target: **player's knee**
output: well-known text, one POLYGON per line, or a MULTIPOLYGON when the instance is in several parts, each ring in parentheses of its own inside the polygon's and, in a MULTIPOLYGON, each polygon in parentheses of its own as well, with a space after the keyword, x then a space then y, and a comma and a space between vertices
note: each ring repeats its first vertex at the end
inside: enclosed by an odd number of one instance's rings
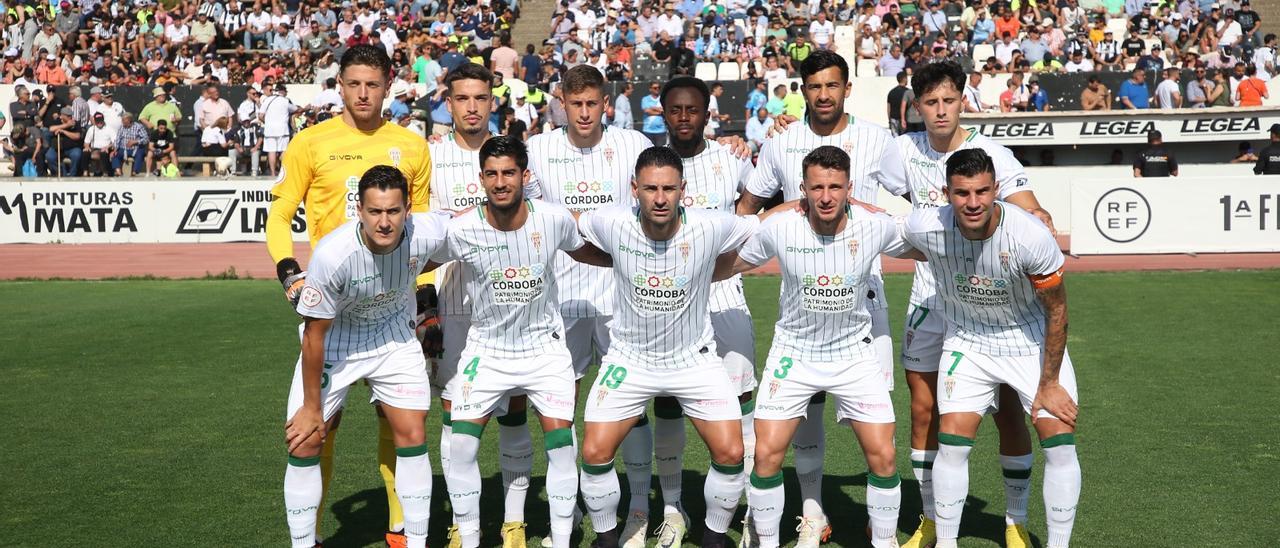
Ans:
POLYGON ((323 445, 323 441, 317 436, 313 435, 305 441, 298 447, 289 453, 290 456, 303 459, 315 458, 320 456, 323 445))
POLYGON ((866 457, 869 471, 874 474, 880 476, 889 476, 893 474, 896 469, 896 456, 893 444, 889 443, 869 449, 866 453, 866 457))
POLYGON ((581 450, 581 456, 582 460, 585 464, 598 465, 607 463, 614 458, 614 451, 610 451, 609 449, 588 441, 584 441, 581 450))
POLYGON ((744 457, 744 447, 740 437, 738 439, 719 444, 710 451, 713 462, 723 465, 731 465, 743 463, 744 457))
POLYGON ((910 413, 911 411, 911 421, 913 429, 929 429, 931 425, 937 421, 936 407, 931 399, 924 401, 917 401, 914 397, 911 402, 910 413))
POLYGON ((758 475, 762 477, 775 475, 780 471, 785 455, 785 445, 782 451, 774 450, 757 445, 755 454, 753 471, 758 475))

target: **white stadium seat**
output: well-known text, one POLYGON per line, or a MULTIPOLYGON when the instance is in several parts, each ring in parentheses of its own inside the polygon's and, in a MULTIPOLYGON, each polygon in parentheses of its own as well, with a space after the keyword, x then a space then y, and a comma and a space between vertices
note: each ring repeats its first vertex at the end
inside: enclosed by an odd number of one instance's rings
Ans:
POLYGON ((872 59, 859 59, 856 65, 855 74, 859 77, 873 77, 877 75, 877 61, 872 59))
POLYGON ((973 46, 972 58, 977 66, 980 67, 987 59, 995 54, 994 46, 990 44, 977 44, 973 46))
POLYGON ((707 62, 700 62, 696 64, 694 76, 705 81, 717 80, 717 68, 715 63, 707 62))
POLYGON ((740 69, 738 63, 733 61, 719 63, 717 77, 718 80, 736 80, 740 79, 740 69))
POLYGON ((1113 18, 1108 20, 1105 29, 1113 32, 1113 38, 1117 41, 1123 41, 1127 36, 1127 30, 1128 20, 1124 18, 1113 18))

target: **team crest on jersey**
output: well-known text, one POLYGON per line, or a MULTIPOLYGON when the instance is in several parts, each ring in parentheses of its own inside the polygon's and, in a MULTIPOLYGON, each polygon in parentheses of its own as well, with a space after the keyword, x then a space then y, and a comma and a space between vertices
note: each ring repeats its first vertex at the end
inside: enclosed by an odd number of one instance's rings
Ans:
POLYGON ((851 255, 856 255, 859 245, 859 241, 856 239, 851 239, 848 243, 848 247, 851 255))
POLYGON ((467 402, 472 391, 473 385, 470 381, 463 383, 461 389, 463 402, 467 402))
POLYGON ((393 167, 399 167, 401 161, 402 155, 401 150, 396 147, 390 147, 388 150, 388 155, 392 163, 393 167))
POLYGON ((713 163, 712 169, 714 174, 716 178, 720 178, 722 175, 722 168, 721 164, 717 161, 717 162, 713 163))
POLYGON ((947 397, 951 398, 953 393, 956 382, 954 378, 949 373, 944 382, 944 386, 947 397))
POLYGON ((417 257, 412 257, 408 259, 408 267, 411 272, 418 272, 419 260, 417 257))
POLYGON ((780 384, 781 384, 779 380, 771 380, 769 384, 769 398, 772 399, 780 388, 780 384))
POLYGON ((687 262, 690 252, 690 244, 687 242, 681 242, 678 246, 678 248, 683 260, 687 262))
POLYGON ((842 143, 841 147, 847 154, 852 155, 852 153, 854 146, 852 142, 847 140, 842 143))
POLYGON ((540 251, 540 247, 542 242, 542 236, 540 232, 535 231, 531 233, 530 238, 531 242, 534 247, 536 251, 540 251))
POLYGON ((615 153, 614 149, 612 147, 608 147, 604 150, 604 154, 607 162, 612 165, 614 159, 615 153))
POLYGON ((602 405, 603 400, 606 398, 609 393, 609 389, 605 387, 600 387, 596 393, 596 397, 597 405, 602 405))
POLYGON ((1003 251, 999 253, 999 259, 1002 269, 1007 272, 1011 270, 1010 262, 1011 258, 1011 254, 1007 251, 1003 251))

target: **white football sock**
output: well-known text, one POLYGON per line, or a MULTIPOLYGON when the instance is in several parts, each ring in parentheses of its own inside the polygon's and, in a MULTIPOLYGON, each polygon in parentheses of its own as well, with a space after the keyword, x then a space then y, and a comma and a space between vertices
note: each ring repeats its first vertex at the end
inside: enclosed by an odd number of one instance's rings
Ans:
POLYGON ((727 532, 736 510, 743 491, 745 477, 743 463, 724 465, 712 462, 708 470, 704 486, 704 496, 706 507, 705 525, 709 530, 719 533, 727 532))
POLYGON ((527 424, 527 414, 524 410, 499 417, 499 461, 504 491, 504 522, 523 522, 525 506, 533 462, 532 442, 527 424))
POLYGON ((1062 434, 1048 438, 1041 442, 1046 461, 1044 476, 1043 493, 1049 537, 1046 544, 1053 547, 1067 547, 1069 544, 1082 483, 1081 471, 1077 455, 1073 434, 1062 434))
POLYGON ((866 498, 872 537, 871 541, 874 548, 887 548, 898 545, 893 542, 896 537, 896 529, 901 503, 901 486, 900 476, 896 473, 891 476, 885 477, 875 475, 868 472, 867 494, 866 498))
POLYGON ((554 548, 569 548, 573 525, 573 518, 578 492, 578 479, 575 448, 573 444, 573 435, 568 427, 545 432, 544 443, 547 454, 548 462, 546 481, 550 519, 551 534, 554 548))
POLYGON ((962 514, 967 497, 969 480, 968 459, 974 440, 965 437, 939 433, 939 449, 934 464, 933 484, 934 488, 937 537, 941 543, 942 539, 957 539, 962 514))
POLYGON ((617 527, 617 510, 621 495, 613 459, 606 463, 595 465, 583 463, 580 478, 580 488, 583 502, 591 519, 593 530, 598 533, 610 531, 617 527))
POLYGON ((649 497, 652 479, 652 463, 654 451, 654 440, 647 416, 641 415, 640 419, 623 440, 620 450, 625 467, 630 489, 629 512, 641 511, 647 514, 649 509, 649 497))
POLYGON ((750 400, 745 403, 741 404, 742 410, 742 414, 741 425, 743 434, 744 454, 744 473, 749 477, 754 468, 754 455, 756 440, 754 425, 754 400, 750 400))
POLYGON ((316 540, 315 528, 322 496, 322 476, 318 457, 300 458, 289 456, 284 481, 284 493, 287 521, 294 548, 313 548, 316 540))
POLYGON ((928 520, 936 520, 934 505, 933 482, 932 478, 934 461, 937 454, 937 450, 927 450, 911 448, 910 453, 913 474, 918 483, 920 492, 922 513, 928 520))
POLYGON ((431 507, 432 487, 432 471, 426 443, 416 447, 396 448, 396 478, 395 487, 403 510, 404 520, 404 529, 408 548, 425 548, 431 507))
POLYGON ((476 548, 479 544, 481 478, 477 458, 483 427, 477 423, 458 421, 453 424, 451 447, 452 455, 447 484, 455 518, 463 548, 476 548))
POLYGON ((681 507, 683 462, 682 456, 687 439, 684 417, 674 418, 663 418, 659 415, 653 422, 654 436, 654 450, 663 503, 663 514, 678 513, 681 507))
POLYGON ((794 466, 799 482, 802 501, 802 516, 809 518, 819 518, 824 516, 821 494, 822 489, 823 461, 825 457, 824 402, 810 403, 807 408, 807 417, 800 422, 792 441, 792 447, 794 451, 794 466))
POLYGON ((442 473, 447 481, 451 459, 451 445, 452 423, 449 412, 443 412, 442 426, 439 445, 440 459, 442 473))
POLYGON ((749 497, 749 505, 752 518, 752 523, 759 538, 761 548, 771 548, 779 546, 780 534, 780 523, 785 503, 785 490, 782 472, 780 471, 775 475, 762 478, 753 473, 750 477, 749 497))
POLYGON ((1009 456, 1001 454, 999 458, 1003 473, 1006 501, 1006 513, 1005 517, 1006 525, 1021 524, 1025 525, 1027 521, 1027 509, 1030 492, 1031 475, 1033 463, 1033 454, 1009 456))

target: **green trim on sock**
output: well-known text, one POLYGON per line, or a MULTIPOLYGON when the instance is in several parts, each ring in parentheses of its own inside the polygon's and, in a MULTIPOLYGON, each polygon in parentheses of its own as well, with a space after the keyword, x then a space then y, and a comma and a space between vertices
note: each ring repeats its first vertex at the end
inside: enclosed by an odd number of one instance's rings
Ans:
POLYGON ((582 469, 586 474, 597 475, 605 474, 613 470, 614 470, 614 461, 610 460, 609 462, 602 464, 595 465, 586 463, 582 463, 582 469))
POLYGON ((573 443, 573 437, 571 429, 566 427, 549 431, 544 434, 544 446, 547 451, 551 451, 562 447, 571 446, 573 443))
POLYGON ((730 475, 739 474, 744 471, 744 463, 740 461, 736 464, 728 465, 724 465, 711 461, 711 468, 723 474, 730 475))
POLYGON ((528 419, 527 410, 522 410, 520 411, 512 412, 497 418, 497 422, 502 426, 521 426, 527 424, 528 419))
POLYGON ((484 426, 478 423, 460 420, 452 425, 452 435, 469 435, 478 439, 482 437, 484 426))
POLYGON ((927 461, 911 460, 912 466, 914 468, 920 468, 930 470, 933 468, 933 461, 927 461))
POLYGON ((1003 476, 1008 479, 1023 480, 1029 479, 1032 473, 1032 469, 1015 469, 1003 468, 1003 476))
POLYGON ((783 484, 783 473, 780 471, 772 476, 764 477, 760 477, 753 471, 750 476, 750 482, 751 486, 760 489, 770 489, 778 487, 783 484))
POLYGON ((297 467, 302 467, 317 466, 320 462, 321 458, 318 456, 307 458, 302 458, 289 455, 288 458, 288 464, 297 467))
POLYGON ((447 411, 442 411, 442 423, 444 426, 448 426, 452 427, 452 423, 451 412, 447 411))
POLYGON ((740 404, 740 412, 744 415, 752 413, 754 409, 755 404, 753 399, 747 401, 740 404))
POLYGON ((1045 449, 1065 445, 1075 445, 1074 433, 1063 433, 1040 441, 1041 447, 1045 449))
POLYGON ((397 447, 395 450, 397 457, 415 457, 425 455, 428 451, 428 447, 426 443, 420 444, 422 445, 407 447, 397 447))
POLYGON ((654 408, 654 414, 657 418, 673 420, 676 419, 680 419, 684 417, 683 409, 677 404, 673 405, 669 404, 663 404, 655 401, 654 408))
POLYGON ((892 476, 881 476, 868 472, 867 477, 867 482, 869 486, 884 489, 891 489, 900 485, 901 481, 899 474, 895 472, 892 476))
POLYGON ((943 433, 938 433, 938 443, 955 446, 965 446, 972 447, 975 443, 974 439, 958 435, 943 433))
POLYGON ((633 426, 633 428, 640 428, 648 425, 649 421, 648 416, 642 413, 637 421, 633 426))

